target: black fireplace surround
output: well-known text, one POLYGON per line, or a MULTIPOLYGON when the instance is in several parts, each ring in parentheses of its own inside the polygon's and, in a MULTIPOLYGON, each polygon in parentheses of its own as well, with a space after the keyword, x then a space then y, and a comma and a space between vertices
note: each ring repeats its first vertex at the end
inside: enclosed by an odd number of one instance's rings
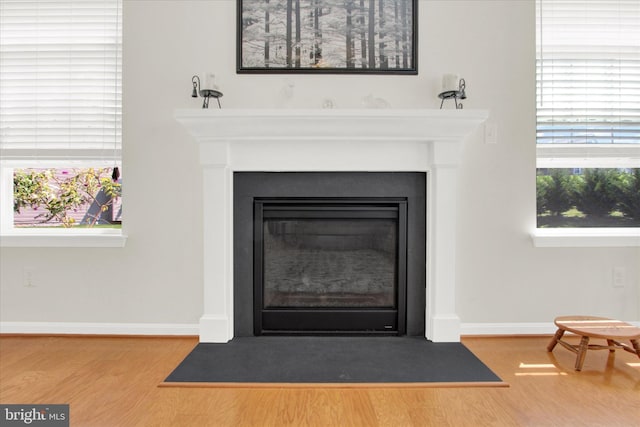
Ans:
POLYGON ((269 335, 335 335, 348 334, 424 336, 425 302, 426 225, 425 174, 400 172, 235 172, 234 178, 234 336, 269 335))

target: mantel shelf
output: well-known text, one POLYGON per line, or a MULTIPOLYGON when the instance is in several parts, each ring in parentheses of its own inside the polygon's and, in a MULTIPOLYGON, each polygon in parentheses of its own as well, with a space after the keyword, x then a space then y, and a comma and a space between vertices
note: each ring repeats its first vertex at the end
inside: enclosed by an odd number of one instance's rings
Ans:
POLYGON ((177 109, 174 114, 175 119, 179 122, 200 142, 209 142, 255 140, 302 141, 323 139, 336 140, 401 141, 459 141, 471 133, 490 116, 488 110, 387 109, 225 109, 177 109))

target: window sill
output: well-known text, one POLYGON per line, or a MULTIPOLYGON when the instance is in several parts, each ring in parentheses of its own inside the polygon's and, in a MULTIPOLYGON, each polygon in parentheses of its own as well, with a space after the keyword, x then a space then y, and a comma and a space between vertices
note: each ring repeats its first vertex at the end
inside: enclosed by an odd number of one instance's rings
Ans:
POLYGON ((17 232, 4 233, 0 235, 0 247, 124 247, 128 236, 122 234, 120 230, 76 230, 72 231, 46 230, 21 230, 17 232))
POLYGON ((557 228, 553 229, 539 228, 530 233, 535 247, 640 247, 640 228, 557 228))

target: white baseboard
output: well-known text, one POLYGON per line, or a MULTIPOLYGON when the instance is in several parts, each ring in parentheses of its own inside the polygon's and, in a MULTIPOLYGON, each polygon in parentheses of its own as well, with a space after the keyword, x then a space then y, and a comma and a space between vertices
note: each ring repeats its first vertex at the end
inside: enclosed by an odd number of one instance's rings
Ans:
POLYGON ((162 336, 166 335, 185 336, 199 336, 199 324, 171 324, 149 323, 97 323, 63 322, 0 322, 0 333, 5 334, 49 334, 53 335, 64 334, 93 335, 155 335, 162 336))
POLYGON ((558 329, 552 322, 545 322, 541 323, 461 323, 461 335, 526 335, 549 334, 553 334, 558 329))
MULTIPOLYGON (((200 324, 121 323, 94 323, 60 322, 0 322, 0 334, 41 334, 62 335, 66 334, 89 335, 119 335, 200 336, 200 324)), ((460 335, 528 335, 553 334, 557 329, 551 321, 541 323, 460 323, 460 335)), ((640 321, 629 321, 634 325, 640 327, 640 321)))
MULTIPOLYGON (((553 322, 543 322, 541 323, 461 323, 460 332, 462 336, 469 335, 529 335, 554 334, 557 328, 553 322)), ((636 321, 629 321, 627 322, 635 326, 640 326, 640 322, 636 321)))

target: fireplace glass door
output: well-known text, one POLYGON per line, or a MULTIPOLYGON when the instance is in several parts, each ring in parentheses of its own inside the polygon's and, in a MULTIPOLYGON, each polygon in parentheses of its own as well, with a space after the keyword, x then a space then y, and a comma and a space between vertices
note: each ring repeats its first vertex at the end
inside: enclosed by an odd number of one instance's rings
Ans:
POLYGON ((399 334, 404 333, 404 320, 406 269, 406 201, 389 199, 379 200, 342 199, 336 200, 289 199, 285 200, 256 200, 254 206, 254 289, 255 293, 254 330, 255 334, 342 334, 346 333, 399 334))

